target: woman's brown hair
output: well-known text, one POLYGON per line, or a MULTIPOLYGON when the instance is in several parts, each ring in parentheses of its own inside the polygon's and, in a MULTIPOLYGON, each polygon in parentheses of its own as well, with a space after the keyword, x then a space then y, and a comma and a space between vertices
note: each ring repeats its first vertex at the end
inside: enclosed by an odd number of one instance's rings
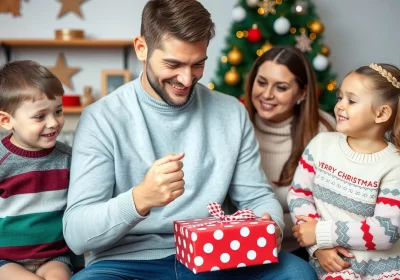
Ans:
POLYGON ((279 181, 273 182, 278 186, 286 186, 290 184, 292 180, 300 158, 305 148, 312 138, 318 134, 320 121, 326 127, 328 131, 333 131, 333 127, 319 114, 319 106, 316 93, 317 87, 315 74, 309 61, 305 55, 300 51, 293 47, 275 46, 258 58, 253 65, 251 71, 249 72, 245 87, 245 105, 249 113, 250 118, 253 123, 255 118, 256 110, 252 102, 252 88, 260 66, 267 61, 273 61, 278 64, 286 66, 292 74, 296 77, 296 81, 300 90, 306 90, 305 99, 299 105, 295 105, 293 112, 293 120, 291 126, 292 148, 292 153, 284 165, 280 175, 279 181))

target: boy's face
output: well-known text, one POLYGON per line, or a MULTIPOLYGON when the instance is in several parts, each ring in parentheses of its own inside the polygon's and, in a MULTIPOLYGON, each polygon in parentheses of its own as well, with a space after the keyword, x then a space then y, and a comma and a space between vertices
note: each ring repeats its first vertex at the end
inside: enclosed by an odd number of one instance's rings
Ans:
POLYGON ((13 134, 10 140, 13 144, 22 149, 32 151, 36 151, 53 147, 56 143, 56 139, 63 127, 64 123, 64 118, 62 108, 62 96, 57 96, 55 100, 49 100, 45 95, 43 98, 35 101, 23 101, 16 110, 10 121, 12 126, 13 134))

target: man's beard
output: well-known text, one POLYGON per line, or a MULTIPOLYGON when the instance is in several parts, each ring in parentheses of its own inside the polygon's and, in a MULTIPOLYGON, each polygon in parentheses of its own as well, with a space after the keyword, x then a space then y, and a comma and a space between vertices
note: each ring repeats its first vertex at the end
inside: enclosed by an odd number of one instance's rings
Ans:
MULTIPOLYGON (((195 79, 192 84, 186 99, 184 102, 180 103, 175 102, 168 94, 165 89, 166 88, 162 88, 158 81, 159 81, 158 77, 156 77, 149 63, 148 62, 146 69, 146 76, 149 84, 152 88, 162 100, 166 103, 171 106, 182 106, 186 104, 189 101, 194 89, 195 84, 197 83, 198 79, 195 79)), ((178 84, 183 87, 183 85, 176 81, 175 84, 178 84)))

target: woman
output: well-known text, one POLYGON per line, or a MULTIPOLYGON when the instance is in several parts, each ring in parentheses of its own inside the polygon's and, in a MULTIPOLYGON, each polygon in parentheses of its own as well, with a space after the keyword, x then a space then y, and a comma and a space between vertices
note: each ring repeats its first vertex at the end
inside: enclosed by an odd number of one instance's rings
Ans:
POLYGON ((308 254, 306 250, 302 249, 292 235, 292 229, 293 225, 286 200, 295 171, 301 155, 309 141, 321 131, 332 131, 335 122, 333 117, 319 109, 317 98, 317 87, 315 74, 310 63, 305 55, 294 47, 275 46, 266 52, 256 60, 249 74, 245 89, 245 104, 255 128, 256 136, 259 142, 263 168, 269 181, 275 192, 285 212, 285 224, 284 237, 281 250, 290 251, 308 261, 308 254))

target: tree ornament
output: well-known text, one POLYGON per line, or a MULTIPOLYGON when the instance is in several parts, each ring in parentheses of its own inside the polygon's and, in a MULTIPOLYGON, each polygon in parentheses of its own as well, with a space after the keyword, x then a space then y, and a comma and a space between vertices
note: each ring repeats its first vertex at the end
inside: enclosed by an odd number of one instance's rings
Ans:
POLYGON ((233 67, 225 74, 224 79, 226 84, 233 86, 239 83, 240 79, 240 76, 238 72, 237 72, 235 67, 233 67))
POLYGON ((298 15, 303 15, 307 13, 308 11, 308 3, 304 1, 296 1, 294 5, 292 7, 292 12, 297 14, 298 15))
POLYGON ((257 7, 259 3, 259 0, 246 0, 247 5, 252 8, 257 7))
POLYGON ((314 20, 309 26, 310 31, 318 35, 319 34, 321 34, 324 30, 324 26, 322 22, 318 20, 314 20))
POLYGON ((286 18, 282 16, 280 17, 274 21, 273 28, 275 32, 279 35, 283 35, 287 33, 289 31, 290 27, 290 21, 286 18))
POLYGON ((318 71, 322 71, 326 70, 329 64, 329 62, 326 56, 318 54, 313 60, 312 62, 314 69, 318 71))
POLYGON ((237 47, 235 47, 230 51, 229 52, 227 56, 228 58, 228 63, 232 65, 238 65, 242 62, 243 58, 243 56, 242 54, 237 47))
POLYGON ((276 8, 275 10, 276 1, 274 0, 263 0, 260 2, 258 2, 258 5, 260 8, 258 12, 260 14, 264 16, 266 16, 269 14, 276 14, 276 8))
POLYGON ((21 16, 20 10, 21 8, 21 1, 23 0, 7 0, 3 1, 0 1, 0 13, 12 13, 13 17, 21 16))
POLYGON ((312 40, 308 38, 305 34, 305 33, 300 34, 302 35, 296 36, 295 37, 296 43, 295 47, 303 52, 311 52, 312 50, 311 46, 312 42, 312 40))
POLYGON ((249 42, 254 43, 255 43, 259 42, 262 38, 262 34, 260 30, 256 24, 253 24, 252 29, 251 27, 248 31, 248 34, 247 38, 249 42))
POLYGON ((273 46, 271 43, 267 42, 261 46, 261 49, 264 53, 271 49, 273 46))
POLYGON ((246 13, 245 9, 241 6, 236 6, 238 7, 234 7, 232 11, 232 18, 235 22, 239 22, 243 21, 246 17, 246 13))
POLYGON ((330 54, 330 48, 328 46, 324 45, 323 46, 320 51, 321 54, 325 56, 329 56, 330 54))

